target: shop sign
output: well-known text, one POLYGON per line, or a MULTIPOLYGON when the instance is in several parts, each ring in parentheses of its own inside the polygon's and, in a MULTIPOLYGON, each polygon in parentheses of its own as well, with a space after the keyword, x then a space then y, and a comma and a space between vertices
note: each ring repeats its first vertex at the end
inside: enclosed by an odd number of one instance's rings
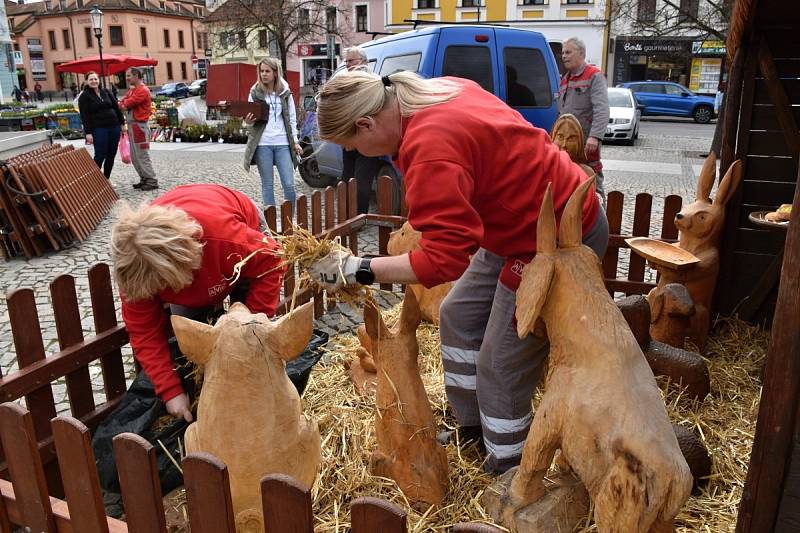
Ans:
POLYGON ((692 55, 726 55, 726 49, 725 42, 720 40, 706 40, 704 41, 694 41, 692 44, 692 55))
POLYGON ((47 79, 45 62, 44 60, 42 44, 40 39, 34 39, 27 39, 27 43, 29 54, 31 75, 34 81, 44 81, 47 79))
MULTIPOLYGON (((327 43, 317 43, 315 44, 299 44, 297 50, 297 55, 302 57, 315 56, 328 56, 328 47, 327 43)), ((340 49, 338 42, 335 46, 335 55, 339 55, 340 49)))
POLYGON ((650 40, 634 39, 618 39, 617 46, 625 55, 657 55, 661 54, 670 55, 676 55, 689 54, 691 50, 690 41, 675 40, 667 39, 650 40))

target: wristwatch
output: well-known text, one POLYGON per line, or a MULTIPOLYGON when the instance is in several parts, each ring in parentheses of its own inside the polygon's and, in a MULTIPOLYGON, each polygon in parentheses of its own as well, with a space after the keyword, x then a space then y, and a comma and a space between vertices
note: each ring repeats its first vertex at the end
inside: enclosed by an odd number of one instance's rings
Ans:
POLYGON ((359 267, 355 273, 355 278, 358 283, 362 285, 372 285, 375 280, 375 276, 370 266, 371 258, 362 258, 359 267))

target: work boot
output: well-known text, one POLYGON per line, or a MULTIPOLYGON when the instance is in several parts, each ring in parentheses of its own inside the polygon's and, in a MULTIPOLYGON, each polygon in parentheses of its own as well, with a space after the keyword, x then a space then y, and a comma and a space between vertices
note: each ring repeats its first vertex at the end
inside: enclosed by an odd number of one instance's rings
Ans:
POLYGON ((145 183, 139 182, 137 183, 132 184, 132 187, 135 189, 141 189, 144 184, 145 183))
POLYGON ((156 183, 146 183, 142 185, 139 189, 139 190, 144 191, 149 191, 159 189, 159 186, 156 181, 156 183))
POLYGON ((464 426, 459 427, 454 430, 448 430, 440 431, 437 435, 437 441, 444 446, 452 442, 457 443, 461 446, 465 446, 475 442, 481 452, 485 452, 485 446, 483 441, 482 430, 481 426, 464 426))

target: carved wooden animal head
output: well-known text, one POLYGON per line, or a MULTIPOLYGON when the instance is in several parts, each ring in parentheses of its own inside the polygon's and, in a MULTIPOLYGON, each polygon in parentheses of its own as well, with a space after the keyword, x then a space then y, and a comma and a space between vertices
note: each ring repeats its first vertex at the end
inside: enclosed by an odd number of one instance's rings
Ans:
POLYGON ((661 319, 665 312, 667 317, 676 318, 688 318, 695 314, 695 307, 688 290, 684 285, 677 283, 668 283, 661 290, 653 291, 650 306, 652 318, 651 319, 654 323, 661 319))
MULTIPOLYGON (((401 314, 397 323, 391 330, 386 326, 381 313, 376 305, 367 303, 364 309, 364 315, 366 330, 371 340, 373 351, 373 356, 377 359, 389 353, 388 357, 400 350, 412 350, 415 355, 418 351, 416 336, 416 331, 421 321, 421 316, 418 303, 413 291, 406 291, 401 314)), ((382 361, 376 361, 380 365, 382 361)))
POLYGON ((594 179, 590 178, 574 191, 563 211, 557 241, 556 234, 556 226, 551 187, 548 185, 540 211, 537 227, 537 253, 533 260, 524 268, 521 283, 517 291, 517 308, 516 313, 518 334, 522 339, 535 330, 537 319, 542 315, 547 322, 543 308, 547 302, 554 279, 572 287, 581 286, 593 291, 605 292, 598 256, 590 249, 582 244, 582 209, 587 194, 594 183, 594 179))
POLYGON ((309 302, 272 322, 264 313, 252 314, 243 303, 232 303, 228 312, 220 318, 214 326, 177 316, 171 316, 172 325, 181 350, 191 361, 201 365, 212 365, 205 372, 211 371, 214 366, 222 365, 226 368, 237 366, 247 367, 264 360, 271 365, 291 360, 298 356, 306 346, 313 332, 313 304, 309 302), (214 361, 220 353, 225 361, 214 361))
POLYGON ((421 232, 416 230, 406 221, 399 229, 391 233, 388 241, 387 248, 388 253, 393 256, 405 254, 413 250, 417 249, 422 236, 421 232))
POLYGON ((723 227, 725 218, 725 206, 739 185, 742 177, 742 166, 739 160, 735 161, 730 167, 720 183, 716 194, 712 202, 710 196, 716 177, 716 156, 712 151, 706 159, 699 176, 695 202, 684 207, 675 217, 675 223, 680 233, 680 247, 690 251, 694 251, 716 245, 717 238, 723 227))
POLYGON ((586 163, 586 158, 584 148, 584 137, 583 130, 578 119, 573 114, 562 114, 555 122, 552 128, 551 135, 552 141, 561 149, 567 152, 574 163, 586 163))

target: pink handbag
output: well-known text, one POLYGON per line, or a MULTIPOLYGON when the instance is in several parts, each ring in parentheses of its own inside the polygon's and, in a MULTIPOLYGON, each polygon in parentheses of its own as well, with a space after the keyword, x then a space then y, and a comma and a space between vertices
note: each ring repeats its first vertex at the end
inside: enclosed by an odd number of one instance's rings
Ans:
POLYGON ((130 164, 131 160, 130 147, 127 132, 123 132, 120 137, 118 146, 118 150, 121 159, 123 163, 130 164))

